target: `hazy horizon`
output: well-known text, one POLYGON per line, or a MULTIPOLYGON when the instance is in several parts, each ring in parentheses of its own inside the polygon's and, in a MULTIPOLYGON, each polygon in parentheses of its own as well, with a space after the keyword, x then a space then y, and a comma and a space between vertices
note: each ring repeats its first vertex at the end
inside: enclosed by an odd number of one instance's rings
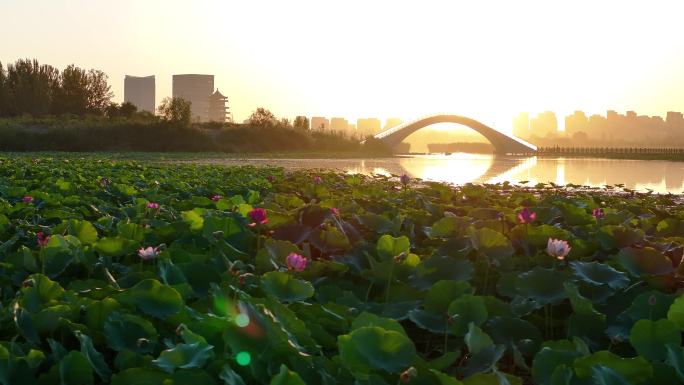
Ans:
POLYGON ((596 4, 585 0, 561 5, 540 1, 459 3, 432 1, 406 5, 389 2, 348 2, 331 4, 316 2, 234 2, 213 0, 195 1, 190 7, 179 1, 147 1, 143 4, 130 0, 108 3, 79 0, 39 0, 31 2, 12 0, 4 3, 5 31, 17 31, 2 43, 0 58, 4 64, 27 57, 62 68, 72 63, 84 68, 97 68, 107 73, 117 102, 122 101, 124 75, 156 75, 157 102, 171 94, 171 75, 183 73, 215 74, 215 86, 231 99, 229 104, 236 121, 241 121, 260 105, 280 116, 373 117, 384 119, 394 116, 406 119, 437 111, 447 111, 471 116, 508 131, 512 118, 518 111, 537 112, 551 110, 561 117, 579 108, 589 114, 633 110, 643 114, 664 116, 667 111, 684 111, 684 29, 680 28, 683 5, 669 0, 644 3, 607 1, 596 4))

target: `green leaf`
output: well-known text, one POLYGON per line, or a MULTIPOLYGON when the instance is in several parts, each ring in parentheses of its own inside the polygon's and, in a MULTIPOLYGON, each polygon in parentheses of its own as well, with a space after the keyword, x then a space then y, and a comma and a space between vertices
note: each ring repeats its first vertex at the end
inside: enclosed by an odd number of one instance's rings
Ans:
POLYGON ((632 384, 623 377, 614 370, 608 367, 599 365, 591 368, 592 374, 592 379, 594 384, 599 385, 629 385, 632 384))
POLYGON ((667 364, 671 366, 675 371, 680 381, 684 381, 684 347, 674 344, 676 345, 667 345, 666 348, 667 353, 666 360, 667 364))
POLYGON ((471 354, 476 354, 485 349, 489 347, 494 345, 492 340, 489 336, 473 323, 468 324, 468 331, 464 337, 464 341, 468 349, 471 354))
POLYGON ((542 335, 535 325, 525 320, 519 318, 505 317, 494 317, 486 323, 485 329, 493 340, 495 344, 500 344, 504 345, 510 349, 516 348, 522 353, 527 356, 531 356, 538 351, 539 346, 542 341, 542 335))
POLYGON ((423 304, 426 311, 439 315, 446 313, 451 302, 463 294, 472 294, 474 291, 468 282, 464 281, 444 280, 440 280, 430 287, 425 296, 423 304))
POLYGON ((671 344, 677 344, 681 343, 681 333, 672 321, 665 319, 654 321, 643 319, 636 322, 632 328, 630 334, 630 342, 638 354, 652 361, 662 361, 666 358, 667 352, 666 345, 671 344))
POLYGON ((372 213, 366 213, 361 215, 357 216, 358 221, 364 226, 371 230, 372 230, 379 234, 384 234, 390 232, 394 232, 397 227, 398 227, 395 223, 384 216, 372 213))
POLYGON ((476 374, 468 378, 463 381, 463 385, 523 385, 522 379, 518 377, 500 372, 494 373, 484 373, 476 374))
POLYGON ((572 238, 572 234, 568 231, 556 226, 544 224, 539 226, 522 225, 518 225, 511 230, 512 235, 516 238, 520 239, 524 239, 533 246, 540 247, 546 247, 549 238, 559 239, 563 239, 567 240, 572 238))
POLYGON ((104 331, 109 347, 117 351, 121 351, 127 349, 142 353, 148 353, 153 351, 157 338, 157 332, 153 325, 148 321, 140 317, 129 314, 121 314, 117 312, 113 312, 109 316, 104 325, 104 331))
POLYGON ((310 282, 303 280, 293 278, 289 273, 277 271, 272 271, 262 275, 262 286, 265 291, 282 301, 291 302, 303 300, 312 297, 314 293, 314 289, 310 282))
POLYGON ((483 297, 467 294, 465 294, 453 301, 448 308, 448 313, 453 321, 453 329, 455 334, 459 336, 465 335, 471 322, 478 326, 485 322, 489 318, 483 297))
POLYGON ((450 215, 437 220, 430 228, 426 228, 426 234, 431 238, 446 238, 458 235, 458 233, 470 223, 470 218, 450 215))
POLYGON ((152 362, 164 371, 171 373, 178 368, 183 369, 200 368, 204 366, 209 358, 214 357, 213 346, 199 341, 194 343, 184 343, 178 344, 173 348, 162 351, 158 358, 152 362))
POLYGON ((36 313, 48 302, 56 300, 60 298, 65 294, 65 290, 56 282, 41 274, 32 275, 25 281, 33 284, 23 287, 21 290, 21 296, 19 302, 21 306, 26 308, 29 312, 36 313))
POLYGON ((629 283, 629 279, 626 274, 616 270, 610 266, 606 264, 595 262, 586 262, 575 261, 570 262, 570 266, 577 278, 585 282, 596 285, 606 284, 615 289, 620 289, 626 287, 629 283))
POLYGON ((552 269, 544 268, 537 266, 524 273, 520 274, 515 281, 515 286, 519 295, 524 298, 531 298, 542 306, 549 303, 555 303, 567 297, 565 291, 563 284, 566 279, 566 275, 562 272, 552 269))
POLYGON ((195 209, 181 212, 181 214, 183 221, 189 224, 191 230, 201 230, 204 225, 204 219, 201 215, 206 211, 203 209, 197 208, 195 209))
POLYGON ((91 338, 77 331, 74 333, 79 340, 81 348, 81 352, 95 371, 105 382, 109 382, 112 373, 101 353, 94 348, 91 338))
POLYGON ((281 365, 280 372, 273 377, 268 385, 306 385, 306 384, 297 373, 289 370, 285 365, 281 365))
MULTIPOLYGON (((532 365, 531 373, 535 383, 542 385, 552 385, 554 376, 565 379, 567 376, 564 369, 561 373, 556 373, 557 368, 562 366, 568 369, 572 366, 575 359, 582 356, 582 352, 578 351, 577 346, 570 341, 566 340, 554 341, 544 343, 544 346, 535 354, 532 365)), ((572 371, 570 368, 570 378, 572 375, 572 371)))
POLYGON ((499 232, 488 228, 483 228, 479 229, 469 228, 469 234, 473 248, 486 255, 491 259, 495 261, 510 257, 514 252, 514 250, 509 239, 499 232))
POLYGON ((140 310, 149 315, 162 319, 177 313, 183 308, 184 304, 183 299, 177 291, 169 286, 164 285, 154 279, 147 279, 140 282, 134 286, 114 296, 115 299, 121 303, 138 307, 140 310))
POLYGON ((370 327, 375 326, 380 327, 386 330, 392 330, 400 333, 407 336, 406 332, 399 322, 393 319, 389 318, 381 317, 371 313, 364 311, 356 317, 352 323, 351 328, 352 331, 358 329, 362 327, 370 327))
POLYGON ((376 249, 379 257, 383 260, 390 260, 397 256, 404 254, 408 255, 410 248, 410 242, 408 237, 404 236, 396 238, 386 234, 379 238, 377 242, 376 249))
POLYGON ((100 239, 94 246, 95 250, 104 255, 114 257, 118 257, 123 256, 134 250, 135 247, 134 242, 120 237, 114 237, 112 238, 106 237, 100 239))
POLYGON ((440 256, 434 255, 418 263, 416 267, 415 274, 411 277, 413 286, 421 290, 428 289, 441 280, 465 281, 469 281, 473 275, 474 269, 473 265, 468 259, 457 259, 446 255, 440 256))
POLYGON ((348 334, 338 336, 338 343, 340 354, 344 364, 354 373, 367 374, 374 370, 383 370, 393 374, 404 370, 412 364, 416 358, 416 351, 412 341, 402 334, 398 332, 377 327, 362 327, 348 334))
POLYGON ((131 368, 122 371, 114 375, 112 379, 112 385, 166 385, 167 383, 168 375, 163 372, 156 370, 145 368, 131 368))
POLYGON ((82 242, 80 243, 91 245, 97 242, 98 234, 95 228, 90 222, 83 220, 75 220, 73 219, 68 221, 67 228, 69 234, 74 236, 78 238, 82 242))
POLYGON ((61 383, 63 385, 89 385, 94 384, 94 378, 93 371, 87 359, 81 352, 75 351, 70 351, 59 363, 59 372, 61 383))
POLYGON ((631 384, 637 384, 646 381, 652 376, 653 372, 651 364, 642 357, 630 358, 623 358, 608 351, 604 350, 596 352, 589 356, 577 358, 574 363, 575 373, 582 379, 587 379, 591 377, 592 373, 591 368, 601 365, 610 368, 623 377, 631 384))
POLYGON ((594 315, 603 319, 605 319, 605 315, 601 313, 594 309, 592 301, 582 296, 579 292, 578 288, 574 283, 570 282, 564 282, 564 286, 566 294, 570 300, 572 308, 575 313, 586 315, 594 315))
POLYGON ((676 298, 670 307, 667 314, 667 318, 671 321, 675 323, 675 324, 680 330, 684 330, 684 295, 680 295, 680 296, 676 298))
POLYGON ((232 369, 229 364, 225 364, 222 368, 218 377, 224 381, 225 385, 246 385, 244 381, 241 376, 232 369))
POLYGON ((620 250, 618 259, 623 267, 636 277, 643 275, 666 275, 671 273, 675 270, 672 265, 672 261, 661 252, 651 247, 635 248, 627 247, 620 250))

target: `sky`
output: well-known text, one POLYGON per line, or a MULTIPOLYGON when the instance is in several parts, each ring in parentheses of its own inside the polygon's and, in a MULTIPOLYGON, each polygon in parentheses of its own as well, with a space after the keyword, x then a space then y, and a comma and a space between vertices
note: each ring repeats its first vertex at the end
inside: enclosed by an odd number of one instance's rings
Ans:
POLYGON ((536 113, 552 109, 561 117, 577 109, 590 113, 633 110, 641 114, 664 116, 667 111, 684 111, 684 1, 619 1, 479 0, 363 1, 201 0, 0 0, 0 24, 4 33, 0 45, 0 60, 4 63, 30 57, 62 69, 72 63, 84 68, 95 68, 107 72, 117 103, 122 101, 124 75, 156 75, 157 103, 171 94, 171 75, 181 73, 215 74, 215 85, 227 97, 236 122, 244 120, 258 107, 266 107, 279 116, 339 116, 354 120, 360 117, 398 117, 408 120, 436 112, 448 112, 473 117, 503 130, 510 129, 512 116, 521 111, 536 113))

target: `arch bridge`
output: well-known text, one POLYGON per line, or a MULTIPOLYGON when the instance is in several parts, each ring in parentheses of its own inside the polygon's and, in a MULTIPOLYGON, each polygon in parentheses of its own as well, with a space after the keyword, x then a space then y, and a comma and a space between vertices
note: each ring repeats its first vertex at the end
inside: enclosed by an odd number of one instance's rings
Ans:
POLYGON ((466 126, 483 135, 494 147, 495 153, 502 154, 525 154, 536 153, 538 147, 513 135, 502 132, 473 119, 458 115, 440 113, 422 117, 413 121, 407 122, 385 130, 375 135, 374 138, 382 141, 390 147, 394 147, 403 141, 407 137, 420 129, 430 125, 441 123, 454 123, 466 126))

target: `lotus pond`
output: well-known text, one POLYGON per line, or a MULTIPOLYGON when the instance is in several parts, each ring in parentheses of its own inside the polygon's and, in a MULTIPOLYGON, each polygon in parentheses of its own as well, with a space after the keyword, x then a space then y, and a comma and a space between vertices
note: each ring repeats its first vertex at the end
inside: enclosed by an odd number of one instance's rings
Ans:
POLYGON ((277 168, 182 166, 91 157, 2 156, 0 163, 0 384, 142 384, 146 385, 253 384, 440 384, 444 385, 533 384, 560 385, 607 384, 684 384, 684 297, 680 296, 684 274, 684 208, 675 196, 539 185, 532 189, 508 184, 451 186, 390 177, 372 177, 321 171, 285 171, 277 168), (567 246, 547 254, 548 239, 567 241, 567 246))

